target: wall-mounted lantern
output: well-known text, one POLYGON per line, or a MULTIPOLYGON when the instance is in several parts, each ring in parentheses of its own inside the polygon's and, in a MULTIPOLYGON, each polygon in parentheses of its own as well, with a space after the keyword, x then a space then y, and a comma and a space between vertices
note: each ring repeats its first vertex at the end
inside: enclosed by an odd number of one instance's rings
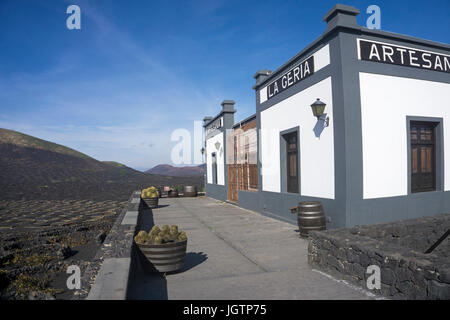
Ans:
POLYGON ((313 114, 318 120, 323 120, 326 127, 328 127, 329 123, 329 117, 327 117, 324 119, 322 119, 323 114, 324 116, 324 111, 326 104, 321 101, 320 100, 318 97, 317 99, 311 106, 313 114))
POLYGON ((215 144, 215 147, 218 151, 219 149, 221 144, 219 144, 221 143, 217 141, 215 144))
POLYGON ((203 146, 200 151, 201 151, 202 155, 205 153, 205 149, 203 146))

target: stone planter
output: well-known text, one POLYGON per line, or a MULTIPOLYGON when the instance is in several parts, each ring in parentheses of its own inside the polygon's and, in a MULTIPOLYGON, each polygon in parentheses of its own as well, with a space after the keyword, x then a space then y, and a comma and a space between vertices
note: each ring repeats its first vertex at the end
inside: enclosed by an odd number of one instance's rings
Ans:
POLYGON ((137 244, 137 245, 145 257, 152 266, 154 268, 153 272, 158 272, 163 273, 176 271, 182 269, 185 263, 186 254, 187 246, 187 240, 176 242, 170 242, 162 244, 137 244))
POLYGON ((159 197, 155 197, 153 198, 141 198, 144 203, 150 208, 157 208, 158 206, 159 197))

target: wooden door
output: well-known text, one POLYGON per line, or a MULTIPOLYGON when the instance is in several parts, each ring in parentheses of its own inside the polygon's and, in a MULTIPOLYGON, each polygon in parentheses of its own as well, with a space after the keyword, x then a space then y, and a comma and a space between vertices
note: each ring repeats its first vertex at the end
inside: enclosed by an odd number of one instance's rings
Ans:
POLYGON ((293 132, 293 133, 286 135, 286 153, 287 167, 286 165, 287 171, 287 192, 292 193, 298 193, 299 188, 298 187, 298 151, 297 132, 293 132))
POLYGON ((436 191, 436 153, 435 124, 430 122, 411 122, 410 133, 410 138, 411 144, 410 148, 411 152, 411 192, 417 192, 436 191))

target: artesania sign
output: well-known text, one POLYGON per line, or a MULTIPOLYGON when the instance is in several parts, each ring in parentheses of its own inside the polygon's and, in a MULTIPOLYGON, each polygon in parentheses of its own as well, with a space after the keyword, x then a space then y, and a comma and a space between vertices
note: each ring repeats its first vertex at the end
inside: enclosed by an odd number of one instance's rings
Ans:
POLYGON ((359 49, 358 56, 360 60, 362 60, 413 67, 442 72, 450 73, 450 56, 439 53, 394 45, 391 44, 358 39, 358 45, 359 49))
POLYGON ((207 135, 212 132, 216 130, 217 129, 221 128, 223 124, 222 123, 222 117, 219 118, 215 120, 207 126, 206 131, 206 135, 207 135))
POLYGON ((267 98, 269 99, 288 88, 302 80, 308 77, 314 73, 314 56, 312 56, 300 63, 267 86, 267 98))

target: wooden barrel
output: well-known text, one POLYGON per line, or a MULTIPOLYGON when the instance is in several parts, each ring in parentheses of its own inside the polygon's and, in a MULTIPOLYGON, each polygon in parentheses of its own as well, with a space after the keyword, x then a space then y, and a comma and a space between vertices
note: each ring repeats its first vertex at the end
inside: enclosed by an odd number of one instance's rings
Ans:
POLYGON ((141 251, 147 259, 158 272, 170 272, 175 271, 180 269, 184 267, 185 262, 187 246, 187 240, 177 242, 171 242, 163 244, 137 244, 141 251))
POLYGON ((178 190, 177 190, 171 189, 173 190, 169 190, 168 193, 168 197, 174 198, 172 197, 178 197, 178 190))
POLYGON ((300 234, 300 236, 305 237, 308 235, 309 231, 315 231, 326 230, 326 220, 322 205, 319 201, 307 201, 305 202, 299 202, 297 210, 298 210, 298 223, 300 234))
POLYGON ((184 197, 197 197, 197 190, 196 186, 184 186, 184 197))
POLYGON ((156 208, 158 207, 158 203, 159 197, 156 197, 152 198, 142 198, 143 202, 150 208, 156 208))
POLYGON ((161 198, 163 197, 167 197, 168 195, 168 190, 170 190, 170 187, 165 186, 160 188, 160 192, 159 194, 161 198))

